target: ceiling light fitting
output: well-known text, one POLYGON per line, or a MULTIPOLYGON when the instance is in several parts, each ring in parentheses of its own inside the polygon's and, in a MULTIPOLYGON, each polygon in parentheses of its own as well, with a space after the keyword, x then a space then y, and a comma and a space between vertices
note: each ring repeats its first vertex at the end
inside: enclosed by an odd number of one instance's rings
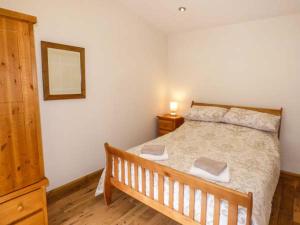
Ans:
POLYGON ((177 9, 181 12, 185 12, 186 11, 186 7, 180 7, 177 9))

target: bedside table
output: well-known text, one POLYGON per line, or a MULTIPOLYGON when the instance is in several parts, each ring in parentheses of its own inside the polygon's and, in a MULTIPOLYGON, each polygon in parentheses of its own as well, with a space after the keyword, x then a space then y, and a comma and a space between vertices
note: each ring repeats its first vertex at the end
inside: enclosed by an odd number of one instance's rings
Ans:
POLYGON ((180 116, 176 115, 177 116, 173 116, 169 114, 164 114, 166 115, 157 116, 158 122, 158 136, 161 136, 168 133, 173 131, 177 128, 183 124, 184 120, 184 118, 180 116))

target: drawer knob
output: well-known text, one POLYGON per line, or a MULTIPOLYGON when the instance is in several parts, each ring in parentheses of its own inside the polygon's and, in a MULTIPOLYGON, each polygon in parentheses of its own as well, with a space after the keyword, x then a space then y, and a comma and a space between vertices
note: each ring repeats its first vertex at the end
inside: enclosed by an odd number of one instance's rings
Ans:
POLYGON ((22 211, 24 210, 24 207, 22 203, 20 203, 17 207, 17 211, 21 212, 22 211))

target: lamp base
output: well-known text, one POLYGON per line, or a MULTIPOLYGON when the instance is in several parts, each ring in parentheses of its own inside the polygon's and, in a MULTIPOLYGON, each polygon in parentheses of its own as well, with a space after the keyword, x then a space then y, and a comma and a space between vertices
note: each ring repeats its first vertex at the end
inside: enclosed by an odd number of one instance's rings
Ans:
POLYGON ((172 116, 176 116, 176 112, 170 112, 171 117, 172 116))

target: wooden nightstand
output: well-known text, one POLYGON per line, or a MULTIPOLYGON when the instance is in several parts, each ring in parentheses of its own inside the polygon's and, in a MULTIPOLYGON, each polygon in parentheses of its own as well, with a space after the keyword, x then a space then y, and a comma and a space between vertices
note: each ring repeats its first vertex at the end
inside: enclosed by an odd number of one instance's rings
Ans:
POLYGON ((157 115, 158 121, 158 136, 161 136, 168 133, 173 131, 177 128, 183 124, 184 120, 184 118, 180 116, 176 115, 177 116, 172 116, 168 114, 164 114, 166 115, 158 116, 157 115))

